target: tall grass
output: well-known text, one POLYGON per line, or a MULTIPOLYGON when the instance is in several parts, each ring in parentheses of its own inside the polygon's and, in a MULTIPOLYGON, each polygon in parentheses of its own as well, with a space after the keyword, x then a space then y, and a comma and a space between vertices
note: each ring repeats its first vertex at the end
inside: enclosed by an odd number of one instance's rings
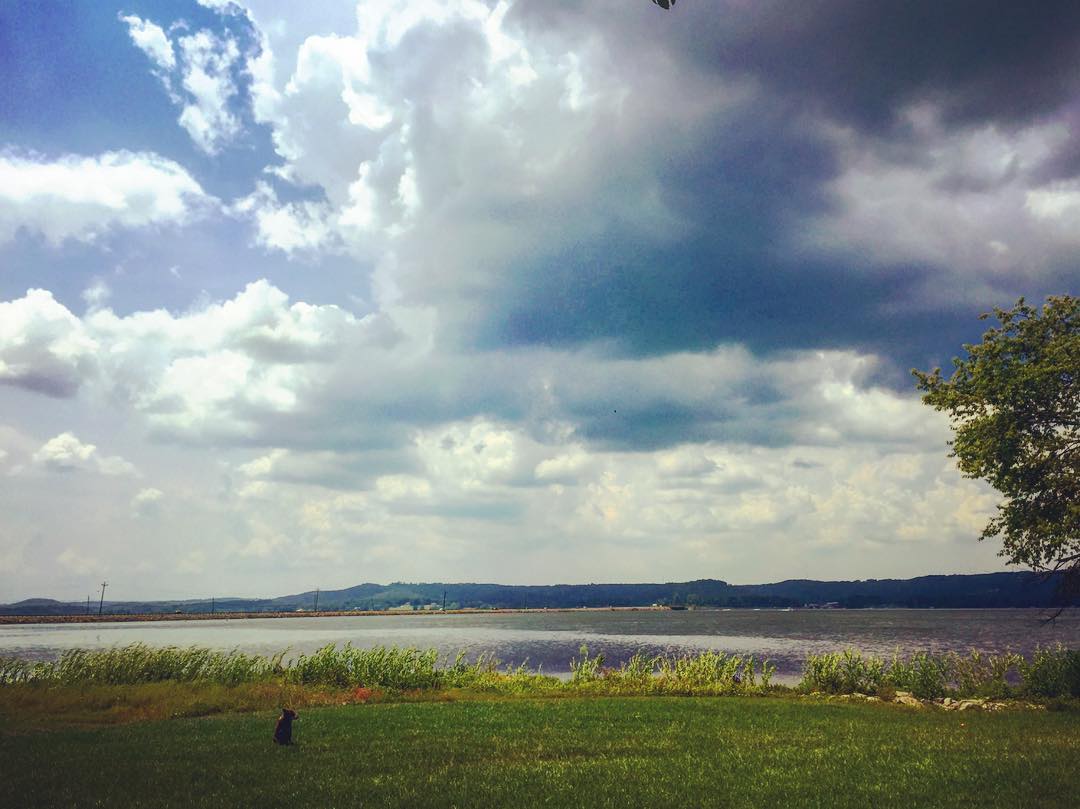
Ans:
POLYGON ((1052 648, 1036 650, 1029 659, 1014 653, 994 655, 973 651, 965 656, 953 652, 939 655, 922 652, 903 658, 896 654, 890 661, 851 650, 810 656, 805 663, 800 690, 837 694, 846 693, 874 694, 886 689, 905 690, 920 698, 931 699, 946 696, 1000 698, 1014 696, 1045 698, 1080 696, 1080 650, 1069 650, 1060 645, 1052 648))
POLYGON ((581 646, 580 657, 571 661, 571 687, 577 690, 617 695, 638 693, 657 694, 690 694, 713 695, 762 693, 768 690, 776 668, 763 661, 757 668, 754 658, 709 651, 697 654, 648 656, 638 653, 617 668, 605 668, 603 654, 590 657, 587 647, 581 646))
POLYGON ((483 654, 470 662, 463 653, 443 661, 435 650, 388 647, 366 649, 330 644, 314 652, 286 660, 284 652, 269 658, 237 651, 223 652, 204 648, 150 647, 140 643, 103 650, 75 650, 64 652, 57 661, 33 663, 13 658, 0 658, 0 685, 35 683, 53 685, 130 685, 168 681, 213 683, 225 685, 274 681, 294 685, 401 690, 460 689, 514 693, 588 692, 617 694, 652 693, 752 694, 768 690, 774 670, 766 661, 758 665, 753 658, 707 651, 698 655, 648 657, 639 653, 617 668, 605 667, 603 654, 593 656, 582 646, 581 657, 571 661, 571 678, 566 682, 522 666, 501 669, 499 660, 483 654))
POLYGON ((189 682, 211 682, 228 685, 265 680, 283 672, 282 659, 284 653, 269 658, 244 653, 236 650, 225 652, 198 647, 152 647, 141 643, 101 650, 67 650, 56 661, 31 663, 11 658, 0 659, 0 684, 40 682, 62 685, 91 684, 125 685, 166 681, 189 682))
MULTIPOLYGON (((128 685, 164 682, 215 684, 225 686, 258 683, 350 689, 371 688, 395 691, 454 689, 519 694, 649 694, 748 695, 769 692, 775 667, 749 656, 709 651, 697 654, 650 656, 638 653, 617 667, 606 666, 603 654, 591 655, 585 646, 570 663, 571 677, 563 681, 522 666, 502 669, 499 660, 484 654, 470 661, 463 653, 452 659, 441 659, 435 650, 388 647, 366 649, 330 644, 314 652, 287 659, 285 652, 269 657, 240 652, 134 644, 102 650, 70 650, 52 662, 30 662, 14 658, 0 658, 0 686, 22 684, 71 686, 128 685)), ((1038 650, 1029 658, 1014 654, 986 655, 974 652, 968 655, 919 653, 889 660, 850 650, 807 658, 800 690, 872 694, 899 688, 922 698, 961 696, 1002 697, 1020 695, 1039 698, 1080 697, 1080 651, 1058 647, 1038 650)))

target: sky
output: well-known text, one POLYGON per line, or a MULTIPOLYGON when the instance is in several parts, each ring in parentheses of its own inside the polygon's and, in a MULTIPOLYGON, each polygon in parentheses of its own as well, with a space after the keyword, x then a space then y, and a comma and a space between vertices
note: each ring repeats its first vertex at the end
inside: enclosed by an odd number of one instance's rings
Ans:
POLYGON ((280 0, 141 0, 83 3, 11 0, 0 5, 0 552, 0 602, 35 596, 82 600, 108 579, 111 599, 264 596, 388 581, 596 582, 885 578, 1005 570, 997 543, 976 541, 998 500, 986 484, 961 477, 948 453, 948 420, 921 403, 909 371, 944 366, 987 327, 979 313, 1080 288, 1080 4, 1069 2, 686 0, 668 12, 645 0, 415 0, 297 3, 280 0))

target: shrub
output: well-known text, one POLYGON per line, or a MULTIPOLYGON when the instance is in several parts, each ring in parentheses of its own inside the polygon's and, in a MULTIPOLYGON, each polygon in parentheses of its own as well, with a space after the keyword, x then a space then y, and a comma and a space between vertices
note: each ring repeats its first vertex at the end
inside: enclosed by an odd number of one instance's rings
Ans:
POLYGON ((918 651, 905 661, 896 655, 888 669, 886 680, 897 689, 908 691, 916 697, 923 699, 931 699, 944 696, 949 692, 949 668, 946 658, 918 651))
POLYGON ((897 690, 907 691, 922 699, 938 698, 950 694, 965 696, 1003 697, 1012 692, 1007 678, 1016 675, 1016 669, 1023 659, 1017 655, 985 655, 975 652, 966 657, 951 653, 943 656, 920 651, 904 659, 897 653, 890 662, 874 656, 865 656, 854 650, 808 656, 799 689, 835 694, 858 693, 875 694, 884 699, 893 699, 897 690))
POLYGON ((860 652, 853 650, 846 650, 840 653, 829 653, 809 656, 804 665, 803 679, 800 684, 800 689, 836 694, 858 693, 875 694, 885 681, 886 676, 884 660, 874 657, 864 657, 860 652))
POLYGON ((947 656, 946 663, 953 688, 958 696, 972 696, 998 699, 1010 696, 1014 689, 1008 680, 1019 680, 1018 666, 1024 659, 1019 655, 1008 653, 997 655, 988 655, 972 650, 967 657, 952 653, 947 656))
POLYGON ((1050 649, 1037 649, 1029 660, 1020 659, 1019 666, 1023 681, 1023 692, 1030 696, 1043 698, 1066 697, 1080 697, 1080 650, 1067 650, 1060 644, 1050 649))

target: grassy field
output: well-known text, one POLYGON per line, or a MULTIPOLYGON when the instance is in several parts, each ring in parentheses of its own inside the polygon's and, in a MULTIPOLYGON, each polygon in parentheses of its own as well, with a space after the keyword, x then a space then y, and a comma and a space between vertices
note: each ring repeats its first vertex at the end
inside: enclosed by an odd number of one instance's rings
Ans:
POLYGON ((769 697, 596 697, 545 699, 490 699, 343 705, 304 708, 295 729, 298 745, 282 749, 271 744, 274 711, 140 722, 93 728, 40 728, 12 714, 17 707, 9 701, 2 707, 7 730, 0 736, 0 805, 7 807, 383 807, 534 807, 904 807, 1076 807, 1080 792, 1080 714, 1075 712, 1013 711, 991 714, 769 697))

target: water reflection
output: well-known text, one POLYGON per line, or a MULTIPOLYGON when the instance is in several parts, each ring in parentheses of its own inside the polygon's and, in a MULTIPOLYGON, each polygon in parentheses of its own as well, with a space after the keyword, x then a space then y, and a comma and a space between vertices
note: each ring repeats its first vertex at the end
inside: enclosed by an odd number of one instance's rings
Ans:
POLYGON ((988 652, 1017 651, 1025 653, 1058 643, 1080 649, 1080 610, 1067 611, 1053 624, 1043 623, 1044 613, 1037 610, 841 610, 819 611, 734 610, 726 611, 645 611, 535 612, 511 614, 411 615, 90 624, 0 626, 0 654, 50 660, 69 648, 101 648, 138 642, 159 646, 198 645, 270 655, 288 649, 291 655, 311 652, 330 642, 366 648, 383 645, 436 649, 448 658, 463 650, 471 657, 485 652, 512 666, 523 663, 551 674, 565 673, 583 643, 615 666, 639 651, 649 654, 676 654, 712 650, 767 658, 776 665, 779 680, 789 682, 798 678, 806 655, 852 647, 878 655, 907 654, 917 650, 966 652, 973 648, 988 652))

